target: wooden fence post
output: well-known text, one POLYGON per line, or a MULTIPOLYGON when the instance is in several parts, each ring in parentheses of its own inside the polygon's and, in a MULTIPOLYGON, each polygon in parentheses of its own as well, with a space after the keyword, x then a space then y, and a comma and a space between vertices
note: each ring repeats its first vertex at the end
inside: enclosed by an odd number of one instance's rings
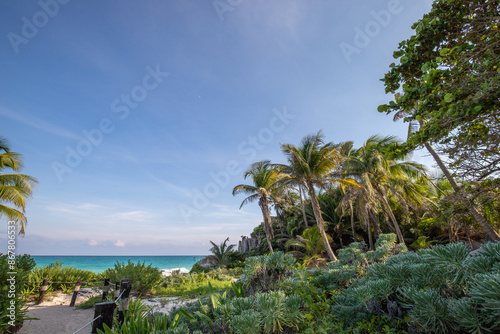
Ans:
POLYGON ((109 291, 109 283, 110 279, 109 278, 105 278, 104 281, 103 292, 102 299, 103 303, 105 301, 109 291))
POLYGON ((129 305, 129 296, 131 289, 131 285, 128 279, 124 279, 121 281, 120 294, 123 292, 123 293, 119 301, 118 318, 119 324, 123 324, 125 315, 129 305))
POLYGON ((40 288, 40 292, 38 300, 36 304, 38 305, 42 302, 47 290, 48 290, 48 285, 49 281, 48 279, 44 279, 41 287, 40 288))
POLYGON ((73 295, 70 303, 70 307, 76 306, 75 305, 76 299, 78 295, 82 281, 81 279, 78 279, 75 286, 73 293, 73 295))
POLYGON ((98 334, 97 329, 104 331, 103 325, 106 324, 110 328, 112 328, 113 320, 113 315, 116 304, 115 302, 104 302, 95 304, 94 318, 96 318, 100 315, 101 317, 95 320, 92 325, 92 329, 91 334, 98 334))
POLYGON ((117 282, 115 284, 114 297, 115 302, 119 296, 120 292, 120 284, 121 283, 117 282))

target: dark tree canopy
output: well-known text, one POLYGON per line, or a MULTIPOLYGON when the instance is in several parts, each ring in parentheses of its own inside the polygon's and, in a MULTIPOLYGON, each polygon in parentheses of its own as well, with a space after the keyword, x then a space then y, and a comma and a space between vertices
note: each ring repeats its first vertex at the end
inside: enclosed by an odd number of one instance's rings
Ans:
POLYGON ((500 6, 498 0, 435 0, 431 11, 413 25, 415 35, 400 43, 398 50, 393 54, 400 64, 390 64, 391 69, 384 77, 386 92, 398 94, 396 100, 379 107, 380 112, 404 114, 406 122, 420 122, 420 128, 410 135, 403 149, 407 152, 426 143, 437 144, 440 151, 448 157, 450 166, 458 174, 470 180, 482 180, 500 176, 500 116, 499 112, 500 98, 499 90, 500 82, 500 6))

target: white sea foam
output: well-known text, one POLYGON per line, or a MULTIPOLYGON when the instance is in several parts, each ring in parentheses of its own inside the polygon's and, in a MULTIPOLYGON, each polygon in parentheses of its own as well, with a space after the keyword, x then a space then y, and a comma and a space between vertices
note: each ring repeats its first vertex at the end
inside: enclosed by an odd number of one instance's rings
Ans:
POLYGON ((162 269, 162 275, 165 276, 171 276, 172 272, 177 271, 178 271, 182 274, 186 274, 190 272, 190 270, 186 268, 174 268, 172 269, 162 269))

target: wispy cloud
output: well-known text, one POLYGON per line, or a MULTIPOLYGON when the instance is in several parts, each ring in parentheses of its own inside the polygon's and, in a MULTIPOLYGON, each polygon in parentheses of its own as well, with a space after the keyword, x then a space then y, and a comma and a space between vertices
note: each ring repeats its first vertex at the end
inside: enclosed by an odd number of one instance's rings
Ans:
POLYGON ((165 187, 175 191, 183 196, 187 197, 191 197, 192 196, 191 191, 185 188, 176 185, 172 183, 168 182, 163 179, 156 176, 150 173, 147 173, 148 176, 165 187))
POLYGON ((150 221, 155 217, 154 215, 150 213, 145 211, 138 210, 136 211, 116 212, 108 215, 106 216, 106 220, 117 221, 127 221, 146 222, 150 221))
POLYGON ((60 212, 74 214, 78 214, 87 213, 90 211, 94 211, 106 209, 106 207, 97 204, 89 203, 58 203, 60 204, 45 205, 45 209, 49 211, 60 212))
POLYGON ((22 123, 32 127, 59 137, 70 139, 81 139, 81 136, 70 131, 59 127, 40 119, 37 117, 28 114, 17 112, 13 112, 4 108, 0 108, 0 115, 22 123))

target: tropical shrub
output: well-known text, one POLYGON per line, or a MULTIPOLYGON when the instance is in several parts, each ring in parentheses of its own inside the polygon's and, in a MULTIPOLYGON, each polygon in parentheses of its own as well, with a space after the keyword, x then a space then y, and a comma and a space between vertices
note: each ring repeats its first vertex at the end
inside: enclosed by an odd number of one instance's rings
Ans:
POLYGON ((26 288, 26 284, 30 270, 35 266, 35 261, 28 255, 17 256, 15 260, 7 255, 0 254, 0 334, 9 331, 13 332, 18 328, 22 326, 24 320, 28 319, 26 315, 25 300, 23 297, 22 291, 26 288), (14 270, 10 267, 13 263, 16 266, 14 270), (16 275, 8 274, 10 272, 16 272, 16 275))
POLYGON ((140 294, 144 294, 150 292, 162 278, 162 272, 157 268, 152 266, 152 264, 146 266, 144 262, 133 263, 132 261, 128 260, 127 264, 118 262, 114 266, 114 268, 110 268, 103 272, 101 275, 108 278, 113 282, 118 282, 124 279, 128 279, 132 286, 132 290, 140 294))
POLYGON ((245 260, 248 254, 237 251, 232 251, 227 254, 227 263, 226 268, 228 269, 232 269, 244 267, 245 260))

